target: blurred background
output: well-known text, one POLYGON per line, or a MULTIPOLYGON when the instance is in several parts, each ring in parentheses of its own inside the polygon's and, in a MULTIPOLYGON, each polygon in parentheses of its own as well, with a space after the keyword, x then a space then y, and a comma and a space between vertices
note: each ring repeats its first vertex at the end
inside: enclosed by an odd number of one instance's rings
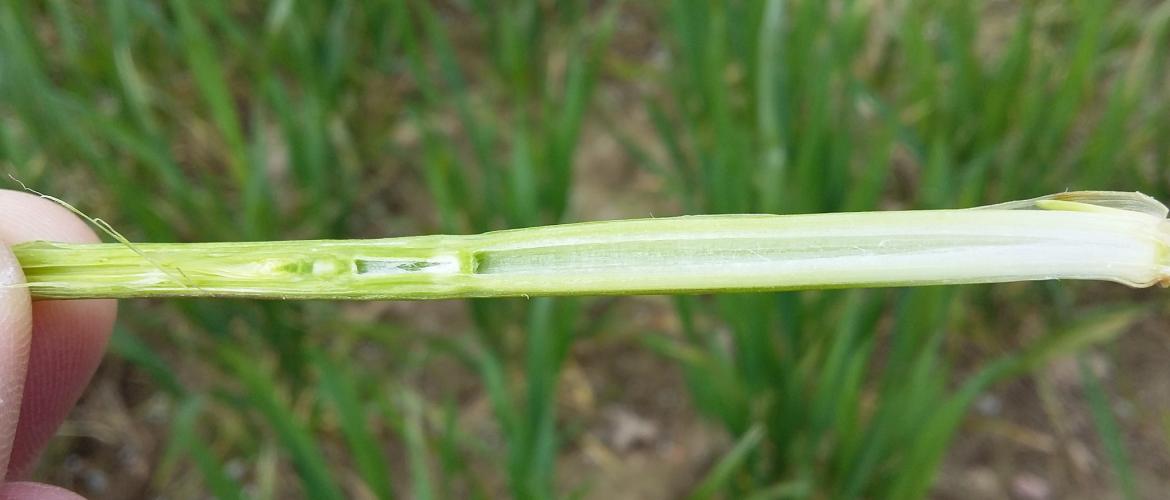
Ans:
MULTIPOLYGON (((369 237, 482 231, 571 221, 726 212, 790 213, 973 206, 1073 189, 1137 190, 1170 201, 1170 3, 1150 0, 792 0, 643 2, 548 0, 0 1, 0 170, 108 221, 132 240, 168 242, 369 237)), ((1170 345, 1166 291, 1069 282, 713 296, 351 303, 223 300, 124 300, 108 357, 79 406, 43 459, 36 477, 96 498, 1024 498, 1150 498, 1170 490, 1170 345)))

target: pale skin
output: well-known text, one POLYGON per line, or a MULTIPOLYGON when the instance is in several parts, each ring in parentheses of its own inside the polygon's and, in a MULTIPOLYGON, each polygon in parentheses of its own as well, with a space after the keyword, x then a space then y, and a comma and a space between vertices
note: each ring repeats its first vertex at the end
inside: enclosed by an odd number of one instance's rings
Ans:
MULTIPOLYGON (((116 312, 116 302, 111 300, 51 301, 32 302, 26 288, 0 286, 0 480, 0 500, 14 499, 53 500, 82 498, 74 493, 58 487, 23 480, 31 470, 36 459, 76 402, 99 364, 112 328, 116 312)), ((7 246, 31 240, 45 240, 82 243, 99 241, 96 235, 77 217, 54 203, 26 193, 0 190, 0 285, 22 284, 25 276, 7 246)))

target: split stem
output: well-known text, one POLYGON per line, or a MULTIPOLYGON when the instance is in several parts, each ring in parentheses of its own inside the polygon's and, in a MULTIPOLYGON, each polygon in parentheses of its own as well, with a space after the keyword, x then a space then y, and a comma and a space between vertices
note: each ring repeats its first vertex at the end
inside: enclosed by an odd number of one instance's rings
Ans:
POLYGON ((34 299, 162 297, 241 297, 287 299, 410 299, 558 295, 612 295, 721 292, 978 283, 1055 279, 1107 280, 1139 287, 1170 281, 1170 229, 1164 205, 1139 193, 1077 192, 972 209, 874 212, 798 215, 714 215, 581 223, 463 235, 436 235, 367 240, 327 240, 227 243, 68 244, 33 242, 13 246, 34 299))

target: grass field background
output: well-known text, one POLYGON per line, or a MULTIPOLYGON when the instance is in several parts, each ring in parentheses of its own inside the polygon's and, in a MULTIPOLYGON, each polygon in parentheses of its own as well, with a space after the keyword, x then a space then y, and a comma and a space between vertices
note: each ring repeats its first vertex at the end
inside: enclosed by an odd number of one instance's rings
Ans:
MULTIPOLYGON (((105 220, 135 241, 210 241, 361 237, 473 232, 571 221, 700 213, 785 213, 971 206, 1074 189, 1138 190, 1170 202, 1170 3, 1153 1, 780 0, 639 2, 548 0, 197 1, 0 1, 0 168, 105 220)), ((500 300, 421 303, 350 303, 219 300, 125 301, 105 364, 77 411, 45 457, 38 477, 96 498, 678 498, 1077 498, 1145 498, 1170 488, 1170 393, 1165 292, 1079 282, 684 297, 500 300)))

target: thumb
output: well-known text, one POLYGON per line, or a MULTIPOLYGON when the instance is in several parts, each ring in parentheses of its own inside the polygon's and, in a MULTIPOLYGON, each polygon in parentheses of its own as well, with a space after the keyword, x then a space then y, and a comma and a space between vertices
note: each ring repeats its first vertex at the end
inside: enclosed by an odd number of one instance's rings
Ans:
POLYGON ((0 243, 0 481, 6 476, 18 422, 30 348, 31 306, 28 291, 19 285, 24 284, 24 276, 16 259, 7 247, 0 243))
MULTIPOLYGON (((7 246, 0 244, 0 483, 6 475, 18 422, 30 346, 31 318, 31 304, 27 290, 19 285, 24 284, 24 276, 18 263, 7 246)), ((35 483, 15 482, 0 485, 0 500, 77 500, 82 497, 63 489, 35 483)))

